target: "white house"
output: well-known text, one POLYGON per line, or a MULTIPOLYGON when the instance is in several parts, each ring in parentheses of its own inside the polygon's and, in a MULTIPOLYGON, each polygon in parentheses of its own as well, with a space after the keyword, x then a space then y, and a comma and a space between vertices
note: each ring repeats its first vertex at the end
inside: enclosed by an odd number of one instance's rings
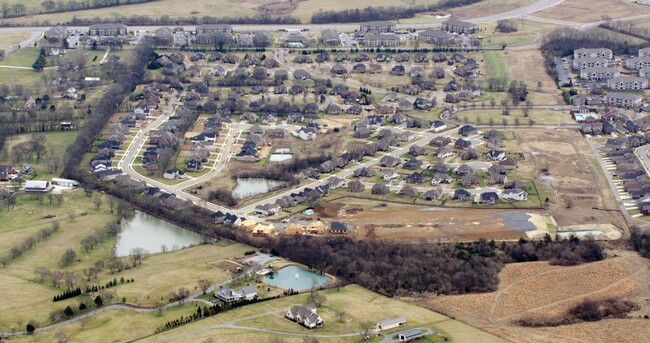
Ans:
POLYGON ((435 120, 437 121, 432 122, 430 126, 430 130, 435 132, 439 132, 446 129, 447 127, 446 123, 440 120, 435 120))
POLYGON ((62 186, 67 187, 77 187, 81 184, 77 181, 68 179, 57 178, 53 178, 51 181, 51 184, 54 185, 62 186))
POLYGON ((310 140, 315 140, 317 136, 317 133, 315 128, 302 128, 298 131, 298 135, 301 139, 309 141, 310 140))
POLYGON ((506 154, 504 151, 496 150, 491 150, 487 152, 487 157, 492 161, 500 161, 505 160, 506 156, 506 154))
POLYGON ((322 317, 316 313, 316 307, 312 304, 308 305, 297 305, 288 310, 285 317, 306 327, 312 329, 312 328, 321 327, 324 323, 322 317))
POLYGON ((181 179, 186 178, 186 176, 185 172, 177 168, 171 168, 173 169, 166 170, 163 176, 166 179, 172 180, 177 179, 181 179))
POLYGON ((50 182, 48 181, 41 181, 27 180, 24 189, 25 192, 30 193, 46 193, 50 192, 52 188, 50 182))
POLYGON ((506 189, 501 195, 502 199, 509 200, 523 201, 528 199, 528 194, 525 190, 518 188, 514 188, 510 189, 506 189))
POLYGON ((397 179, 399 176, 399 174, 393 170, 391 169, 386 169, 382 170, 382 179, 385 181, 389 181, 397 179))

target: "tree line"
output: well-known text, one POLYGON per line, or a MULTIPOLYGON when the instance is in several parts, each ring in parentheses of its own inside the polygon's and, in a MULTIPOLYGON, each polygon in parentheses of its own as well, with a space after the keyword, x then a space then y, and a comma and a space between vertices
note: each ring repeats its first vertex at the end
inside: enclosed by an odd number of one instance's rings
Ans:
POLYGON ((559 28, 548 33, 545 37, 541 47, 543 51, 548 51, 557 56, 565 56, 572 55, 574 50, 581 48, 608 48, 618 55, 635 53, 641 46, 640 44, 628 41, 621 34, 608 31, 599 28, 586 30, 579 30, 571 28, 559 28))
POLYGON ((435 12, 457 7, 461 7, 480 2, 481 0, 444 0, 434 4, 405 7, 398 6, 382 7, 367 7, 363 9, 349 9, 338 11, 319 11, 314 13, 311 18, 311 23, 315 24, 338 23, 348 23, 383 20, 393 20, 398 19, 411 18, 420 13, 427 12, 435 12))
POLYGON ((41 3, 42 10, 35 9, 29 12, 23 3, 19 2, 9 5, 5 0, 0 6, 0 11, 3 18, 13 18, 28 15, 33 15, 49 13, 55 13, 93 9, 149 2, 157 0, 78 0, 70 0, 66 2, 60 1, 46 0, 41 3))

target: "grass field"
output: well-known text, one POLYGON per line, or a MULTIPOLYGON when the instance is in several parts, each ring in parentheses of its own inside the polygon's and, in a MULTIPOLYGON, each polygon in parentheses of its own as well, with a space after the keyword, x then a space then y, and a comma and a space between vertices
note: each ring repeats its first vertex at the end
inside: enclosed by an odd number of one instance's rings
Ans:
POLYGON ((536 105, 553 105, 564 104, 559 91, 556 87, 554 80, 549 76, 544 67, 544 58, 541 52, 535 49, 527 50, 513 50, 501 52, 501 57, 505 65, 505 70, 511 79, 525 82, 529 93, 529 99, 536 105))
MULTIPOLYGON (((468 341, 497 342, 501 341, 500 339, 452 320, 440 314, 393 299, 385 297, 354 284, 343 288, 339 291, 332 289, 321 292, 327 299, 323 306, 318 309, 318 313, 322 316, 326 324, 322 329, 314 330, 309 330, 282 318, 283 310, 296 304, 305 303, 308 295, 299 295, 244 307, 148 338, 145 342, 151 342, 167 338, 172 338, 176 341, 196 342, 211 336, 216 342, 225 342, 231 330, 216 329, 194 332, 203 328, 230 321, 273 311, 267 315, 238 322, 238 326, 273 329, 306 334, 311 333, 327 335, 337 335, 357 332, 361 330, 361 322, 368 321, 374 323, 380 320, 401 316, 405 316, 408 321, 407 328, 420 327, 433 327, 444 335, 450 336, 451 341, 464 342, 468 341), (463 326, 462 330, 458 330, 458 325, 463 326), (341 321, 340 313, 344 314, 341 321)), ((330 341, 354 342, 359 340, 361 336, 322 338, 330 341)), ((392 330, 394 332, 400 331, 404 328, 392 330)), ((283 339, 291 336, 282 335, 283 339)), ((268 333, 265 338, 270 338, 268 333)))
MULTIPOLYGON (((58 177, 62 167, 60 168, 58 173, 50 173, 48 170, 48 166, 51 153, 59 154, 63 160, 63 154, 69 145, 75 140, 77 133, 76 131, 60 131, 54 132, 37 133, 42 134, 46 137, 45 145, 49 150, 37 164, 35 157, 21 162, 31 164, 37 175, 36 179, 45 180, 49 180, 53 177, 58 177)), ((10 137, 5 143, 4 148, 0 154, 0 162, 7 164, 11 164, 11 148, 17 144, 28 141, 32 134, 21 134, 10 137)), ((62 161, 60 166, 64 165, 62 161)))
POLYGON ((579 22, 583 23, 601 21, 605 15, 614 19, 650 13, 650 6, 636 4, 632 1, 622 0, 573 0, 571 1, 566 1, 542 11, 532 14, 535 16, 554 19, 579 22))
POLYGON ((11 32, 9 33, 4 33, 0 34, 0 49, 8 50, 11 46, 19 43, 27 39, 31 36, 31 33, 23 32, 11 32))
MULTIPOLYGON (((0 242, 0 253, 5 257, 10 247, 22 242, 42 228, 50 227, 53 221, 58 221, 61 226, 60 231, 39 244, 0 270, 0 331, 21 330, 30 319, 44 325, 50 322, 50 314, 63 310, 68 304, 75 308, 80 302, 79 297, 55 303, 50 299, 63 290, 52 287, 49 282, 41 283, 34 271, 38 267, 73 272, 83 278, 82 270, 93 265, 98 261, 107 261, 111 256, 115 239, 109 239, 87 253, 80 244, 81 240, 113 219, 108 207, 108 198, 104 196, 103 205, 97 210, 81 189, 65 193, 62 206, 50 205, 46 197, 42 206, 36 197, 26 195, 19 197, 16 207, 8 211, 5 206, 0 211, 0 234, 3 238, 0 242), (78 259, 68 267, 61 267, 57 264, 63 252, 70 248, 76 251, 78 259), (68 213, 77 214, 73 222, 68 217, 68 213), (54 215, 54 219, 44 219, 44 215, 54 215)), ((135 283, 126 283, 110 289, 115 293, 114 301, 121 301, 123 297, 127 303, 142 306, 154 306, 158 303, 166 304, 169 293, 185 286, 194 294, 199 279, 206 278, 214 283, 226 281, 230 276, 228 271, 218 268, 216 263, 223 260, 242 256, 250 247, 225 241, 151 256, 139 266, 112 275, 107 268, 99 274, 97 279, 91 279, 90 283, 102 285, 115 278, 135 279, 135 283)))
POLYGON ((508 80, 508 75, 505 71, 505 66, 503 61, 499 52, 490 51, 492 52, 484 52, 484 60, 488 78, 502 79, 508 80))
POLYGON ((495 125, 502 125, 502 120, 506 119, 509 125, 514 125, 517 118, 520 122, 520 126, 527 126, 530 119, 540 124, 558 125, 564 122, 567 122, 571 119, 569 113, 565 112, 555 111, 543 109, 539 109, 531 110, 528 117, 525 117, 522 108, 516 109, 511 108, 509 116, 503 116, 501 108, 493 109, 486 109, 462 111, 457 114, 457 119, 464 121, 466 118, 469 123, 488 125, 492 119, 495 125))

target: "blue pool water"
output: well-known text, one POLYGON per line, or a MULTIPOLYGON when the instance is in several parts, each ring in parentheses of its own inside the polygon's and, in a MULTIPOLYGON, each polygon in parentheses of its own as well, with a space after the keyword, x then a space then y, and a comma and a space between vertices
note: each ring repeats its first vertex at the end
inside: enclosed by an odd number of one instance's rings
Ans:
POLYGON ((309 289, 315 284, 317 286, 323 285, 333 280, 329 277, 324 275, 317 274, 299 266, 291 265, 293 266, 288 266, 281 269, 276 272, 273 278, 267 276, 262 280, 266 283, 270 285, 285 289, 292 289, 296 291, 301 291, 309 289))

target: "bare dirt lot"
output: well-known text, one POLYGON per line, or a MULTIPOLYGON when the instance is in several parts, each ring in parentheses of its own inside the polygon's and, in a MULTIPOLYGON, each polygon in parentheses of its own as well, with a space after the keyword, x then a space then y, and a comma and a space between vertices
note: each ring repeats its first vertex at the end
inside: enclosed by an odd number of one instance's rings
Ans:
MULTIPOLYGON (((635 342, 646 341, 650 331, 650 325, 642 317, 648 310, 646 302, 649 282, 648 261, 629 251, 617 251, 618 256, 602 261, 578 266, 568 267, 552 266, 544 262, 533 262, 507 265, 500 274, 500 285, 496 292, 489 293, 439 297, 427 300, 428 306, 447 315, 455 317, 512 341, 519 342, 548 342, 552 341, 565 342, 635 342), (608 319, 593 323, 583 323, 558 327, 528 328, 518 326, 512 322, 522 318, 562 316, 571 308, 585 299, 598 300, 617 297, 637 303, 640 307, 638 311, 630 313, 626 319, 608 319)), ((423 299, 417 299, 418 303, 423 303, 423 299)))
POLYGON ((517 139, 518 147, 529 159, 528 165, 533 167, 525 172, 533 175, 522 175, 523 178, 533 177, 546 186, 550 198, 549 209, 560 226, 593 223, 611 223, 620 228, 626 226, 624 219, 617 209, 616 201, 602 171, 585 140, 577 131, 569 130, 518 130, 514 132, 517 139))
POLYGON ((603 20, 604 15, 616 19, 643 14, 650 13, 650 6, 636 4, 632 1, 624 0, 572 0, 570 1, 565 1, 557 5, 540 12, 533 14, 535 16, 560 20, 583 22, 593 22, 603 20))
POLYGON ((542 215, 543 211, 524 211, 445 208, 392 203, 356 198, 347 197, 316 205, 316 215, 325 220, 339 218, 356 227, 356 239, 383 239, 415 241, 422 239, 436 241, 467 241, 482 238, 500 240, 514 240, 527 237, 524 232, 518 232, 507 224, 504 218, 504 214, 515 212, 542 215))

